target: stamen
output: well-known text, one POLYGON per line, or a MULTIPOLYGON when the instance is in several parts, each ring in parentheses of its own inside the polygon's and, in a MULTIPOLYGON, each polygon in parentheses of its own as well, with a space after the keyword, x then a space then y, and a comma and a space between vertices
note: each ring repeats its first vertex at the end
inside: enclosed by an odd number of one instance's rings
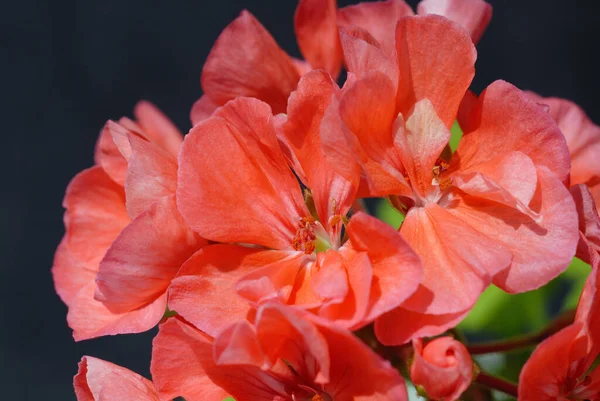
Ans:
POLYGON ((337 215, 332 216, 330 220, 330 226, 334 227, 335 226, 341 222, 342 220, 341 216, 339 214, 335 214, 337 215))
POLYGON ((292 240, 292 246, 294 250, 301 251, 308 255, 314 253, 316 246, 315 242, 316 238, 313 227, 315 223, 315 218, 311 217, 302 217, 299 222, 295 237, 292 240))
POLYGON ((431 185, 438 186, 442 191, 448 188, 452 185, 452 179, 447 177, 442 178, 441 176, 449 167, 449 163, 442 158, 438 158, 435 165, 432 169, 433 175, 431 185))

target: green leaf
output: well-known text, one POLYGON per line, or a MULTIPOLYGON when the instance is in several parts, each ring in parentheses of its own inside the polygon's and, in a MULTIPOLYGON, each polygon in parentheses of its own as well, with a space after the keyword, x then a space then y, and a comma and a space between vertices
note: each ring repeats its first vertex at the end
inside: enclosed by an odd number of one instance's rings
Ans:
POLYGON ((398 229, 404 220, 405 216, 399 212, 396 208, 393 207, 387 199, 380 199, 376 207, 375 214, 376 217, 395 228, 398 229))
POLYGON ((453 152, 457 149, 459 143, 463 135, 463 132, 458 123, 456 120, 451 128, 451 137, 449 143, 450 147, 453 152))
POLYGON ((506 337, 540 330, 550 320, 545 307, 545 293, 550 290, 545 287, 530 292, 513 295, 507 293, 495 286, 490 286, 482 295, 467 317, 458 327, 466 332, 488 335, 494 337, 506 337))

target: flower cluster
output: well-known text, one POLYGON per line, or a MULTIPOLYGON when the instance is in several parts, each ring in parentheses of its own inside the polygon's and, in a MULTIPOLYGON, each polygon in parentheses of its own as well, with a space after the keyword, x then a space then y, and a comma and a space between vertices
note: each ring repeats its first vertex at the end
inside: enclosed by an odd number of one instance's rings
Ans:
MULTIPOLYGON (((363 3, 338 9, 335 0, 299 0, 294 22, 303 61, 289 57, 251 13, 245 11, 220 34, 202 70, 203 95, 190 110, 193 127, 185 137, 152 103, 140 102, 134 109, 135 120, 107 121, 97 142, 94 166, 78 174, 68 186, 64 200, 66 233, 57 250, 52 271, 57 292, 68 307, 67 319, 76 341, 107 335, 144 332, 159 324, 152 355, 152 382, 126 369, 92 357, 83 357, 74 384, 78 400, 201 400, 273 401, 408 400, 403 372, 422 393, 435 400, 456 401, 473 381, 494 382, 473 363, 468 347, 449 334, 492 283, 508 293, 530 292, 563 273, 575 254, 593 266, 575 318, 540 344, 524 367, 518 389, 519 400, 599 399, 600 373, 593 363, 600 351, 600 324, 597 273, 600 256, 600 222, 594 204, 600 202, 600 129, 572 102, 523 92, 505 81, 495 81, 478 96, 468 90, 475 73, 476 45, 491 18, 491 6, 482 0, 422 0, 415 12, 402 0, 363 3), (363 198, 385 198, 406 217, 398 230, 368 214, 363 198), (449 146, 452 126, 458 123, 464 134, 457 148, 449 146), (347 73, 341 88, 337 83, 342 66, 347 73)), ((517 395, 506 382, 498 388, 517 395)))

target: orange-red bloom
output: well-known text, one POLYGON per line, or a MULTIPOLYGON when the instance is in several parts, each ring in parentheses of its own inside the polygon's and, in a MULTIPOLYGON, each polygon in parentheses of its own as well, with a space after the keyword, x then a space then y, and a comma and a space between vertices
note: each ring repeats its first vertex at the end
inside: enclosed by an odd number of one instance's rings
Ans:
MULTIPOLYGON (((338 27, 350 28, 358 27, 367 31, 380 44, 383 51, 390 55, 396 51, 394 34, 395 26, 400 18, 414 15, 413 9, 403 0, 387 0, 375 2, 366 2, 338 9, 335 0, 300 0, 295 14, 294 25, 299 47, 306 61, 293 59, 281 49, 269 33, 251 13, 245 11, 222 32, 212 49, 204 66, 201 79, 202 88, 205 94, 194 104, 191 113, 193 125, 208 117, 218 107, 239 96, 255 97, 269 104, 275 114, 285 112, 289 95, 295 88, 301 76, 314 69, 322 69, 336 79, 342 65, 342 49, 339 38, 338 27)), ((455 21, 467 30, 476 44, 491 19, 492 7, 483 0, 424 0, 417 6, 418 15, 433 14, 443 15, 455 21)))
POLYGON ((353 328, 369 323, 386 311, 393 309, 414 292, 421 278, 420 261, 398 233, 380 221, 363 213, 357 213, 347 222, 347 215, 354 200, 356 184, 343 178, 331 168, 322 155, 318 128, 310 120, 313 107, 321 103, 304 102, 304 97, 321 96, 320 90, 302 85, 291 101, 288 119, 282 125, 280 138, 286 150, 285 155, 276 136, 275 122, 268 105, 255 99, 239 98, 218 109, 213 117, 195 126, 185 140, 179 158, 177 200, 180 212, 191 227, 205 238, 225 244, 209 246, 200 251, 184 265, 170 292, 170 307, 208 334, 214 335, 234 321, 242 319, 259 303, 272 298, 310 310, 322 316, 353 328), (289 165, 312 192, 313 212, 307 206, 297 179, 289 165))
POLYGON ((592 122, 581 107, 570 101, 558 98, 543 98, 529 91, 528 95, 541 104, 548 107, 548 113, 555 120, 566 139, 571 156, 571 165, 570 182, 572 186, 579 184, 585 184, 589 187, 597 206, 600 206, 600 164, 596 161, 600 151, 600 127, 592 122))
POLYGON ((152 382, 133 372, 127 369, 99 359, 87 356, 84 356, 79 364, 79 370, 73 381, 75 391, 78 401, 117 401, 124 400, 147 401, 160 401, 159 395, 152 382))
POLYGON ((451 337, 439 337, 424 345, 422 339, 413 340, 414 358, 410 370, 410 376, 413 383, 422 387, 431 399, 442 401, 456 401, 469 386, 473 377, 473 363, 470 355, 465 346, 451 337))
POLYGON ((188 401, 219 400, 224 391, 240 401, 308 401, 357 400, 405 401, 407 397, 404 380, 388 362, 381 359, 367 346, 349 332, 304 312, 276 303, 267 303, 259 309, 253 324, 243 321, 234 324, 225 330, 214 340, 176 317, 160 325, 159 332, 153 343, 152 376, 161 397, 168 400, 181 395, 188 401))
POLYGON ((598 271, 600 264, 600 237, 598 237, 600 221, 589 190, 583 185, 577 185, 572 190, 580 215, 581 238, 580 243, 581 257, 590 262, 592 269, 580 298, 574 323, 542 342, 534 351, 521 372, 519 384, 519 401, 540 401, 597 400, 600 396, 600 370, 594 362, 600 353, 600 296, 599 292, 600 278, 598 271))
POLYGON ((76 341, 109 334, 131 333, 144 331, 156 325, 163 315, 166 307, 166 289, 183 262, 206 242, 186 226, 176 207, 174 196, 177 167, 176 156, 183 137, 165 116, 152 105, 142 101, 135 108, 137 123, 124 118, 118 123, 109 121, 101 133, 96 150, 96 166, 84 171, 75 177, 69 186, 64 200, 66 233, 56 253, 53 269, 56 290, 69 308, 68 320, 76 341))
POLYGON ((520 292, 537 288, 555 277, 569 265, 577 243, 576 214, 573 202, 564 184, 569 175, 569 154, 563 137, 551 118, 516 88, 502 81, 495 82, 478 98, 468 96, 463 103, 459 115, 465 135, 454 155, 448 147, 449 129, 456 118, 461 101, 474 75, 475 49, 470 37, 457 25, 440 16, 401 18, 396 30, 397 57, 387 57, 378 42, 367 32, 359 29, 347 30, 341 36, 351 80, 336 106, 343 121, 343 128, 322 130, 323 141, 330 164, 337 167, 339 173, 351 181, 356 169, 347 165, 352 162, 362 169, 359 196, 387 196, 407 215, 400 231, 424 262, 424 279, 418 291, 399 308, 378 319, 376 326, 378 338, 386 344, 399 344, 418 337, 435 335, 454 325, 466 315, 484 289, 492 282, 509 292, 520 292))

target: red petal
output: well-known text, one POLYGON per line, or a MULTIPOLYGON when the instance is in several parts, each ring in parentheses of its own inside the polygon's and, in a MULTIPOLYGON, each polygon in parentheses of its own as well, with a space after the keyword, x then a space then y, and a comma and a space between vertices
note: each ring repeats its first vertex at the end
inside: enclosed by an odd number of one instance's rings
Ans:
POLYGON ((342 60, 342 53, 339 41, 338 31, 336 19, 336 10, 337 8, 335 0, 301 0, 297 7, 294 20, 295 31, 299 47, 304 57, 310 64, 313 69, 322 69, 336 79, 340 71, 342 60))
POLYGON ((254 97, 264 101, 272 107, 275 114, 285 112, 288 96, 295 88, 300 77, 292 60, 277 44, 273 38, 254 16, 247 11, 243 11, 240 16, 229 25, 220 35, 212 49, 204 66, 201 79, 202 87, 205 93, 215 104, 222 105, 228 101, 243 96, 254 97))
POLYGON ((77 293, 89 283, 93 282, 96 275, 97 265, 87 265, 81 262, 68 248, 67 238, 64 236, 55 253, 52 269, 52 274, 56 291, 64 303, 68 306, 70 306, 77 293))
POLYGON ((472 225, 434 203, 429 203, 424 207, 411 209, 401 227, 401 232, 423 262, 424 276, 420 288, 403 306, 408 309, 422 313, 439 315, 444 314, 455 314, 471 308, 485 288, 490 284, 494 274, 509 266, 511 259, 510 250, 479 231, 472 225))
POLYGON ((399 19, 403 17, 415 15, 409 5, 402 0, 387 0, 376 2, 363 2, 358 4, 345 7, 338 11, 338 24, 343 27, 354 25, 359 27, 367 31, 380 43, 382 48, 386 54, 391 55, 395 50, 394 44, 395 44, 394 30, 399 19))
POLYGON ((102 261, 96 281, 98 285, 97 297, 114 312, 127 312, 144 306, 163 296, 182 264, 196 251, 207 243, 186 225, 176 208, 174 197, 166 197, 156 202, 151 209, 141 214, 125 229, 112 245, 102 261))
POLYGON ((600 199, 596 194, 600 185, 600 168, 597 162, 597 156, 600 151, 600 127, 592 122, 583 109, 574 103, 564 99, 556 98, 543 98, 528 91, 527 95, 539 103, 549 106, 549 115, 557 122, 558 126, 566 139, 571 156, 571 185, 582 183, 587 184, 592 190, 597 206, 600 205, 600 199))
POLYGON ((134 134, 128 134, 128 138, 131 148, 131 155, 129 159, 125 187, 128 213, 133 219, 141 213, 149 209, 156 202, 164 197, 174 195, 176 190, 177 182, 177 159, 156 145, 134 134))
POLYGON ((338 304, 342 302, 348 294, 349 288, 348 278, 344 261, 340 253, 330 249, 323 256, 320 261, 318 271, 312 278, 311 283, 313 289, 325 302, 333 304, 338 304))
POLYGON ((127 399, 143 401, 160 401, 157 393, 152 382, 133 372, 127 369, 99 359, 87 356, 84 356, 79 364, 79 370, 73 381, 76 395, 78 401, 114 401, 123 399, 127 399))
POLYGON ((537 186, 537 175, 535 166, 530 158, 517 150, 491 159, 487 162, 479 165, 477 170, 471 170, 467 172, 460 171, 452 176, 452 184, 468 194, 494 201, 518 210, 540 224, 543 217, 529 207, 537 186))
POLYGON ((567 268, 574 255, 578 240, 577 217, 573 200, 564 186, 553 173, 543 166, 537 166, 538 186, 529 207, 540 215, 540 224, 515 209, 482 199, 464 195, 459 203, 452 205, 449 211, 459 219, 490 238, 497 244, 509 250, 513 257, 511 265, 494 278, 494 283, 508 292, 520 292, 532 290, 547 283, 567 268))
POLYGON ((358 182, 352 182, 341 177, 326 160, 320 137, 331 133, 322 132, 331 129, 329 125, 323 123, 324 116, 331 104, 335 102, 335 98, 339 90, 329 75, 321 71, 313 71, 304 76, 299 82, 297 90, 292 93, 288 101, 287 120, 279 131, 281 138, 300 165, 307 186, 312 192, 319 218, 324 227, 329 230, 329 220, 335 215, 345 215, 352 205, 358 182))
POLYGON ((585 185, 580 184, 571 188, 570 192, 574 199, 578 214, 579 220, 579 230, 584 239, 580 240, 576 256, 588 263, 592 264, 590 260, 594 257, 593 252, 600 252, 600 218, 591 193, 585 185))
POLYGON ((290 308, 278 303, 271 303, 259 309, 256 319, 256 328, 257 338, 267 356, 273 365, 279 358, 287 361, 296 371, 300 376, 313 379, 315 383, 325 383, 329 382, 330 364, 330 357, 326 340, 313 323, 303 317, 301 313, 297 312, 290 308))
POLYGON ((373 72, 357 81, 345 91, 340 101, 340 114, 346 125, 357 138, 369 157, 379 162, 385 157, 387 152, 393 145, 392 125, 397 114, 395 110, 395 87, 387 76, 378 72, 373 72))
POLYGON ((582 323, 575 323, 553 335, 539 344, 523 367, 519 378, 518 399, 524 401, 557 401, 564 393, 564 388, 567 380, 574 382, 579 377, 570 377, 569 372, 572 361, 585 357, 587 339, 580 335, 582 328, 582 323))
POLYGON ((193 126, 205 120, 211 116, 217 108, 219 106, 213 102, 208 96, 202 95, 194 104, 191 110, 190 115, 190 119, 193 126))
POLYGON ((125 202, 123 188, 111 180, 100 167, 93 167, 80 173, 70 182, 62 205, 67 209, 64 219, 67 233, 65 238, 70 252, 89 270, 97 271, 98 265, 108 248, 130 220, 125 211, 125 202))
POLYGON ((215 340, 213 348, 213 356, 216 365, 253 365, 259 367, 267 366, 265 356, 258 342, 257 333, 251 323, 245 320, 241 320, 226 328, 215 340))
POLYGON ((398 74, 397 57, 390 56, 380 49, 380 45, 368 32, 353 26, 346 28, 340 28, 340 38, 344 53, 344 58, 348 72, 354 73, 360 79, 366 74, 371 71, 379 71, 387 76, 396 89, 398 82, 398 74))
POLYGON ((324 386, 325 391, 335 400, 378 401, 408 401, 404 380, 396 370, 390 366, 388 362, 382 359, 365 344, 349 332, 333 324, 322 322, 319 326, 319 330, 327 342, 330 362, 330 372, 329 383, 324 386))
POLYGON ((379 317, 375 323, 375 332, 378 339, 382 344, 391 346, 404 344, 412 340, 423 337, 436 336, 450 328, 454 327, 467 315, 470 310, 467 310, 452 314, 443 314, 437 315, 427 314, 411 311, 405 308, 399 307, 379 317))
POLYGON ((257 304, 269 299, 277 299, 282 302, 298 305, 307 308, 313 308, 319 306, 322 301, 315 293, 312 287, 311 280, 315 271, 315 263, 302 252, 275 251, 259 253, 249 259, 250 263, 258 267, 241 278, 237 286, 238 294, 257 304))
POLYGON ((422 0, 417 7, 418 15, 435 14, 443 16, 457 23, 466 29, 471 36, 474 43, 477 44, 488 25, 492 17, 492 6, 483 0, 422 0))
POLYGON ((103 127, 96 144, 94 157, 96 164, 101 166, 102 168, 111 179, 123 187, 126 178, 127 164, 127 160, 116 145, 111 134, 111 123, 117 125, 117 124, 110 121, 103 127))
POLYGON ((180 146, 183 140, 183 136, 179 130, 167 116, 151 103, 146 101, 139 101, 134 109, 134 115, 138 123, 151 142, 157 145, 173 157, 177 157, 180 146))
POLYGON ((153 341, 151 371, 154 382, 162 400, 170 400, 180 396, 189 401, 224 400, 229 394, 215 383, 206 373, 212 373, 215 369, 213 358, 212 340, 207 336, 176 318, 171 318, 159 326, 159 332, 153 341))
POLYGON ((216 336, 221 330, 237 321, 245 319, 251 308, 249 301, 236 294, 236 284, 245 274, 258 268, 255 264, 248 262, 247 257, 252 254, 265 251, 235 245, 223 244, 218 244, 205 247, 188 259, 182 267, 177 277, 173 281, 169 290, 169 308, 176 311, 188 321, 210 335, 216 336))
POLYGON ((461 101, 473 78, 476 53, 473 43, 464 30, 456 24, 440 16, 431 15, 423 17, 409 17, 401 19, 396 30, 396 43, 400 69, 398 104, 401 113, 406 116, 416 102, 423 99, 429 99, 433 105, 437 114, 448 128, 453 124, 461 101))
POLYGON ((363 319, 363 323, 370 322, 382 314, 398 306, 416 291, 423 275, 420 259, 401 236, 393 228, 378 220, 363 213, 357 213, 352 218, 348 227, 348 232, 352 247, 356 252, 366 252, 372 266, 373 281, 369 293, 369 304, 367 312, 363 319))
POLYGON ((543 165, 559 177, 560 181, 567 182, 569 175, 570 155, 563 136, 556 125, 537 103, 531 100, 521 91, 515 87, 503 81, 495 81, 479 97, 477 104, 473 106, 466 124, 461 125, 466 131, 453 158, 451 168, 466 170, 470 169, 477 170, 479 165, 489 161, 490 155, 505 154, 514 151, 522 152, 530 158, 536 166, 543 165))
POLYGON ((240 98, 219 109, 217 115, 194 127, 186 137, 179 158, 177 200, 179 209, 190 226, 204 237, 218 242, 236 242, 256 244, 275 249, 290 249, 300 218, 309 215, 296 179, 288 167, 276 138, 269 106, 255 99, 240 98), (251 186, 253 191, 248 193, 247 186, 251 186))
POLYGON ((77 293, 70 306, 67 317, 68 325, 72 328, 75 341, 90 339, 106 335, 137 333, 147 331, 156 325, 164 315, 167 303, 166 294, 161 295, 150 303, 138 309, 121 313, 115 313, 111 311, 102 303, 93 298, 96 290, 96 284, 92 282, 77 293))

